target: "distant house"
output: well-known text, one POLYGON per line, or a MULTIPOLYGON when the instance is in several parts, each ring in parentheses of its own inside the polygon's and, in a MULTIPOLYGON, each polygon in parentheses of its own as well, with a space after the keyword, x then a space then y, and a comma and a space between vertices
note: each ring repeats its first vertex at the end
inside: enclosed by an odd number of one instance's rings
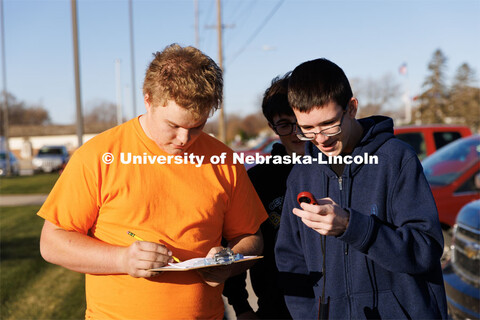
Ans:
MULTIPOLYGON (((11 151, 20 159, 28 160, 37 153, 42 146, 49 145, 65 145, 70 154, 74 152, 78 147, 78 139, 76 133, 76 129, 74 125, 49 125, 47 126, 11 126, 9 129, 9 146, 11 151)), ((83 136, 83 143, 84 143, 99 133, 113 127, 112 125, 101 125, 91 126, 85 125, 85 133, 83 136)), ((1 148, 4 149, 5 145, 4 137, 1 137, 0 144, 1 148)))

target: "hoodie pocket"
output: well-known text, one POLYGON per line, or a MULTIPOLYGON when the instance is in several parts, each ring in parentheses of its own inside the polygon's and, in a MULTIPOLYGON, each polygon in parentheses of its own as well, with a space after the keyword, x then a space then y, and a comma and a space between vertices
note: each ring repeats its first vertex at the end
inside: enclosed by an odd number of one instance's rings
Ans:
POLYGON ((398 300, 392 291, 388 290, 389 291, 383 291, 376 293, 372 292, 354 295, 352 301, 352 310, 354 313, 351 318, 362 319, 405 319, 410 318, 404 311, 398 300))

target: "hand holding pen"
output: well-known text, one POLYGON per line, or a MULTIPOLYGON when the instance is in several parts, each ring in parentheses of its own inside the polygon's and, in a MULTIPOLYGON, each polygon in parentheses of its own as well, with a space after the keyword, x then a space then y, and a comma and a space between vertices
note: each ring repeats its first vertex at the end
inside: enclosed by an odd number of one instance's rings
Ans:
MULTIPOLYGON (((127 234, 131 236, 137 240, 140 241, 146 241, 144 240, 132 232, 131 231, 127 231, 127 234)), ((172 255, 171 256, 175 262, 179 263, 180 262, 181 262, 178 258, 172 255)))
POLYGON ((130 232, 128 234, 138 240, 128 247, 126 247, 124 253, 121 257, 121 264, 127 273, 133 277, 151 277, 160 274, 160 272, 149 271, 150 269, 163 267, 174 260, 172 253, 165 245, 157 243, 145 241, 141 238, 130 232))

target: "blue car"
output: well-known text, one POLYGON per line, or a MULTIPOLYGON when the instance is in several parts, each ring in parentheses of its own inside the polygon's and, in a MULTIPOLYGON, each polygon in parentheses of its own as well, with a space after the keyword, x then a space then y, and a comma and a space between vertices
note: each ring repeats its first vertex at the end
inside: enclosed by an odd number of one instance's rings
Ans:
POLYGON ((443 270, 449 313, 453 319, 480 319, 480 200, 476 200, 464 206, 460 211, 456 219, 456 223, 454 227, 452 241, 452 254, 451 259, 443 270))
MULTIPOLYGON (((14 154, 11 151, 9 154, 10 166, 11 174, 14 175, 19 175, 20 170, 20 166, 18 161, 14 154)), ((7 172, 7 162, 6 151, 2 150, 0 152, 0 176, 6 176, 7 172)))

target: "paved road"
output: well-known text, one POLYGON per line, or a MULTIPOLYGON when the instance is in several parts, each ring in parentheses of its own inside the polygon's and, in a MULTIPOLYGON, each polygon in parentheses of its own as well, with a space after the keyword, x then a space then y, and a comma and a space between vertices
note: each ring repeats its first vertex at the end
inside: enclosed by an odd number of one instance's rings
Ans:
POLYGON ((17 195, 0 195, 0 207, 16 206, 27 205, 41 205, 46 200, 47 196, 48 195, 42 194, 21 194, 17 195))

